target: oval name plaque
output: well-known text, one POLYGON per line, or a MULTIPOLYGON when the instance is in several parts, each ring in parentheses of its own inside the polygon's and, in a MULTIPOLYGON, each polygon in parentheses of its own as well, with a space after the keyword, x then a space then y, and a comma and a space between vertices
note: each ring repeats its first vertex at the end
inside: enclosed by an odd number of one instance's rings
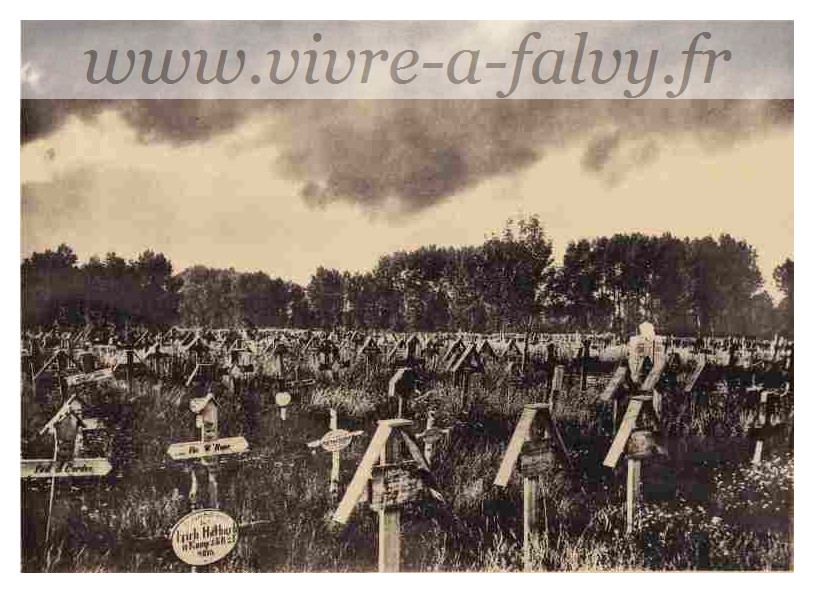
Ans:
POLYGON ((173 550, 180 560, 190 565, 197 566, 209 565, 227 556, 236 545, 238 537, 238 526, 234 519, 225 513, 212 509, 203 509, 188 514, 179 520, 171 530, 170 535, 173 550))
POLYGON ((338 429, 327 432, 320 440, 320 444, 325 451, 330 452, 335 452, 340 451, 347 447, 351 442, 353 438, 353 434, 345 429, 338 429))

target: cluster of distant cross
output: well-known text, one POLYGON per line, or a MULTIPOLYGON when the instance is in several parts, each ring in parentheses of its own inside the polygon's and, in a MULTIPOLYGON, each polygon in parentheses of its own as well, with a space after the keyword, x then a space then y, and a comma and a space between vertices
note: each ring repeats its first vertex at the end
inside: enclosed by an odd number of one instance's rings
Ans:
MULTIPOLYGON (((167 331, 116 331, 104 326, 70 331, 25 332, 22 341, 22 368, 24 375, 36 388, 42 383, 47 390, 55 386, 64 392, 66 377, 105 368, 126 377, 148 374, 161 379, 187 385, 224 378, 226 382, 261 377, 284 379, 294 369, 309 369, 314 376, 330 380, 362 367, 366 370, 407 366, 430 372, 451 375, 461 384, 468 383, 468 377, 494 369, 510 378, 523 376, 533 362, 552 369, 557 364, 564 364, 569 371, 578 371, 585 381, 591 369, 604 370, 623 359, 627 349, 627 343, 610 334, 496 334, 404 333, 349 330, 322 331, 282 329, 211 329, 174 327, 167 331)), ((761 370, 772 365, 790 369, 793 359, 793 341, 780 336, 771 341, 741 337, 715 337, 695 338, 663 336, 661 340, 673 366, 693 367, 703 355, 706 366, 761 370)))
MULTIPOLYGON (((522 475, 524 492, 524 559, 530 568, 531 541, 539 529, 537 502, 544 478, 571 459, 555 424, 555 398, 566 396, 565 376, 575 377, 582 391, 599 375, 610 378, 598 393, 600 401, 613 405, 614 437, 603 464, 613 469, 624 454, 628 460, 627 531, 635 529, 642 461, 663 451, 658 438, 661 416, 661 390, 681 373, 684 382, 680 389, 696 403, 705 398, 704 377, 725 381, 744 396, 744 406, 753 408, 754 463, 760 462, 767 435, 779 421, 775 412, 781 399, 793 395, 793 341, 780 337, 768 341, 740 338, 686 338, 656 335, 649 323, 641 325, 639 334, 624 342, 608 334, 457 334, 269 329, 213 329, 175 327, 165 332, 137 331, 111 332, 105 328, 23 334, 22 360, 23 380, 50 402, 57 393, 62 406, 41 432, 54 436, 53 460, 22 460, 23 478, 49 478, 54 479, 104 475, 112 470, 106 457, 84 457, 85 439, 104 423, 88 417, 82 389, 109 380, 122 380, 131 391, 136 377, 150 377, 201 391, 189 404, 202 435, 199 441, 172 444, 167 452, 171 458, 200 462, 207 472, 210 488, 209 505, 218 507, 216 456, 246 453, 251 445, 243 436, 219 437, 217 430, 217 403, 209 391, 216 382, 236 390, 242 381, 270 380, 283 418, 292 391, 341 378, 345 373, 391 373, 388 397, 399 402, 396 417, 382 420, 337 508, 334 519, 343 525, 359 502, 366 501, 379 515, 379 568, 385 571, 399 570, 400 508, 424 490, 444 500, 432 477, 432 449, 445 432, 435 425, 430 410, 423 433, 412 432, 414 421, 405 419, 403 402, 420 396, 416 388, 421 374, 448 377, 463 394, 479 376, 499 377, 498 384, 528 387, 532 381, 544 382, 541 401, 526 403, 494 481, 497 486, 507 486, 515 468, 522 475)), ((308 446, 321 447, 333 455, 330 492, 339 495, 339 452, 359 433, 340 430, 333 410, 328 434, 308 446)), ((197 477, 192 471, 191 502, 198 494, 197 477)))

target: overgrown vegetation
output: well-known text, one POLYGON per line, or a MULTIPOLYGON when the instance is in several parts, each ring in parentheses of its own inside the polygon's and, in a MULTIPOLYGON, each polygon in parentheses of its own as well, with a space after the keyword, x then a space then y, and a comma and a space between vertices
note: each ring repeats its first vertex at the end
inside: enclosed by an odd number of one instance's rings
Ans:
MULTIPOLYGON (((610 411, 597 400, 602 379, 583 393, 574 386, 557 400, 555 414, 576 469, 571 472, 562 468, 544 481, 545 530, 535 548, 534 563, 539 570, 789 570, 792 566, 792 524, 793 456, 787 434, 776 434, 768 444, 765 463, 750 467, 751 441, 744 433, 744 401, 724 383, 708 385, 709 404, 693 410, 681 390, 664 392, 663 440, 670 457, 645 462, 642 531, 629 537, 624 534, 624 467, 606 471, 600 464, 612 437, 610 411)), ((360 504, 348 526, 340 530, 328 519, 336 504, 328 495, 329 455, 304 446, 328 430, 328 406, 338 407, 341 427, 366 431, 341 454, 343 491, 379 419, 393 414, 393 403, 385 397, 388 376, 383 369, 367 376, 362 386, 318 385, 299 394, 284 423, 266 389, 235 395, 219 393, 220 435, 250 434, 251 452, 220 464, 220 506, 245 526, 236 549, 209 571, 371 571, 376 567, 376 516, 360 504), (257 402, 249 415, 243 402, 257 402)), ((144 381, 138 382, 131 398, 119 387, 93 396, 130 411, 130 429, 114 436, 115 470, 105 479, 58 480, 51 545, 43 545, 49 480, 23 481, 23 569, 27 571, 188 571, 174 556, 165 535, 189 507, 185 497, 190 478, 184 464, 171 462, 165 453, 168 443, 195 439, 194 418, 188 409, 189 390, 144 381)), ((420 432, 428 406, 437 410, 436 425, 453 427, 449 437, 437 446, 432 471, 446 499, 443 504, 429 497, 407 507, 402 518, 404 571, 503 571, 521 568, 522 526, 521 490, 516 477, 505 490, 491 484, 522 404, 542 398, 540 391, 474 381, 466 396, 439 377, 423 387, 431 394, 408 407, 405 416, 414 418, 420 432)), ((47 456, 50 443, 33 435, 58 404, 34 404, 23 391, 24 457, 47 456)))

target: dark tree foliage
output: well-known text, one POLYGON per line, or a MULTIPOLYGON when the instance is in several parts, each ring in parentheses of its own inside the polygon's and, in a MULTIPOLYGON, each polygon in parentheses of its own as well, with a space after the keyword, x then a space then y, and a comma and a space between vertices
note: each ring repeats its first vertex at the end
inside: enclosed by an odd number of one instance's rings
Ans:
POLYGON ((789 259, 776 269, 773 277, 785 297, 777 308, 764 290, 753 247, 728 235, 692 239, 631 233, 570 242, 559 266, 553 266, 552 247, 537 216, 508 222, 502 232, 486 238, 480 246, 449 247, 429 246, 382 256, 371 272, 353 273, 318 267, 306 287, 260 272, 244 273, 195 265, 176 275, 165 256, 148 250, 130 262, 112 253, 79 266, 74 252, 66 244, 22 261, 23 324, 27 327, 94 322, 162 326, 173 324, 216 327, 255 326, 381 329, 404 331, 611 331, 623 336, 633 333, 641 320, 653 321, 660 333, 768 336, 776 332, 793 333, 793 262, 789 259))
POLYGON ((794 329, 794 264, 793 260, 787 258, 782 264, 776 267, 773 273, 773 277, 778 287, 784 296, 778 307, 779 322, 784 333, 788 335, 793 335, 794 329))
POLYGON ((626 335, 631 334, 642 320, 653 320, 660 332, 684 335, 703 334, 770 335, 775 329, 772 300, 765 291, 759 292, 763 283, 756 261, 756 253, 750 245, 725 234, 718 238, 678 239, 668 234, 657 237, 635 234, 621 234, 569 243, 562 264, 550 277, 548 315, 562 327, 599 331, 611 330, 626 335))
POLYGON ((232 269, 226 270, 210 268, 203 266, 194 266, 185 270, 180 276, 182 282, 180 307, 178 313, 182 324, 188 326, 203 326, 215 328, 244 326, 257 327, 306 327, 311 323, 308 307, 302 287, 278 278, 272 278, 263 272, 240 273, 232 269))
POLYGON ((173 276, 172 264, 162 255, 147 250, 135 260, 127 261, 110 252, 104 260, 93 256, 85 265, 78 265, 78 260, 71 248, 63 244, 54 251, 47 250, 43 253, 35 253, 21 263, 22 323, 26 327, 61 325, 77 325, 90 323, 123 325, 127 323, 155 326, 165 326, 175 322, 177 318, 180 280, 173 276))

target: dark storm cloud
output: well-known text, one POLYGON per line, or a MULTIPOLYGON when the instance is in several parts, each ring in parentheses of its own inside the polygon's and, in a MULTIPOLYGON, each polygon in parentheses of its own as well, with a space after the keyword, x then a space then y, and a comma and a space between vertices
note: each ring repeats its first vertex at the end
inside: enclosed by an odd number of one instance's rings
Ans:
POLYGON ((277 163, 268 163, 301 185, 301 197, 314 207, 338 201, 350 201, 374 209, 395 198, 402 213, 419 211, 493 176, 519 172, 578 134, 588 135, 582 162, 585 172, 599 175, 610 163, 629 158, 628 167, 651 161, 658 153, 658 144, 651 139, 632 151, 623 150, 629 139, 659 135, 665 143, 678 132, 692 132, 701 141, 730 146, 767 126, 792 125, 794 101, 709 100, 679 101, 459 101, 262 101, 240 100, 212 101, 185 100, 101 101, 50 101, 32 100, 22 102, 22 143, 45 136, 62 126, 72 114, 90 123, 103 110, 116 110, 138 133, 143 142, 193 143, 231 132, 245 123, 258 133, 256 141, 275 147, 279 155, 277 163))

